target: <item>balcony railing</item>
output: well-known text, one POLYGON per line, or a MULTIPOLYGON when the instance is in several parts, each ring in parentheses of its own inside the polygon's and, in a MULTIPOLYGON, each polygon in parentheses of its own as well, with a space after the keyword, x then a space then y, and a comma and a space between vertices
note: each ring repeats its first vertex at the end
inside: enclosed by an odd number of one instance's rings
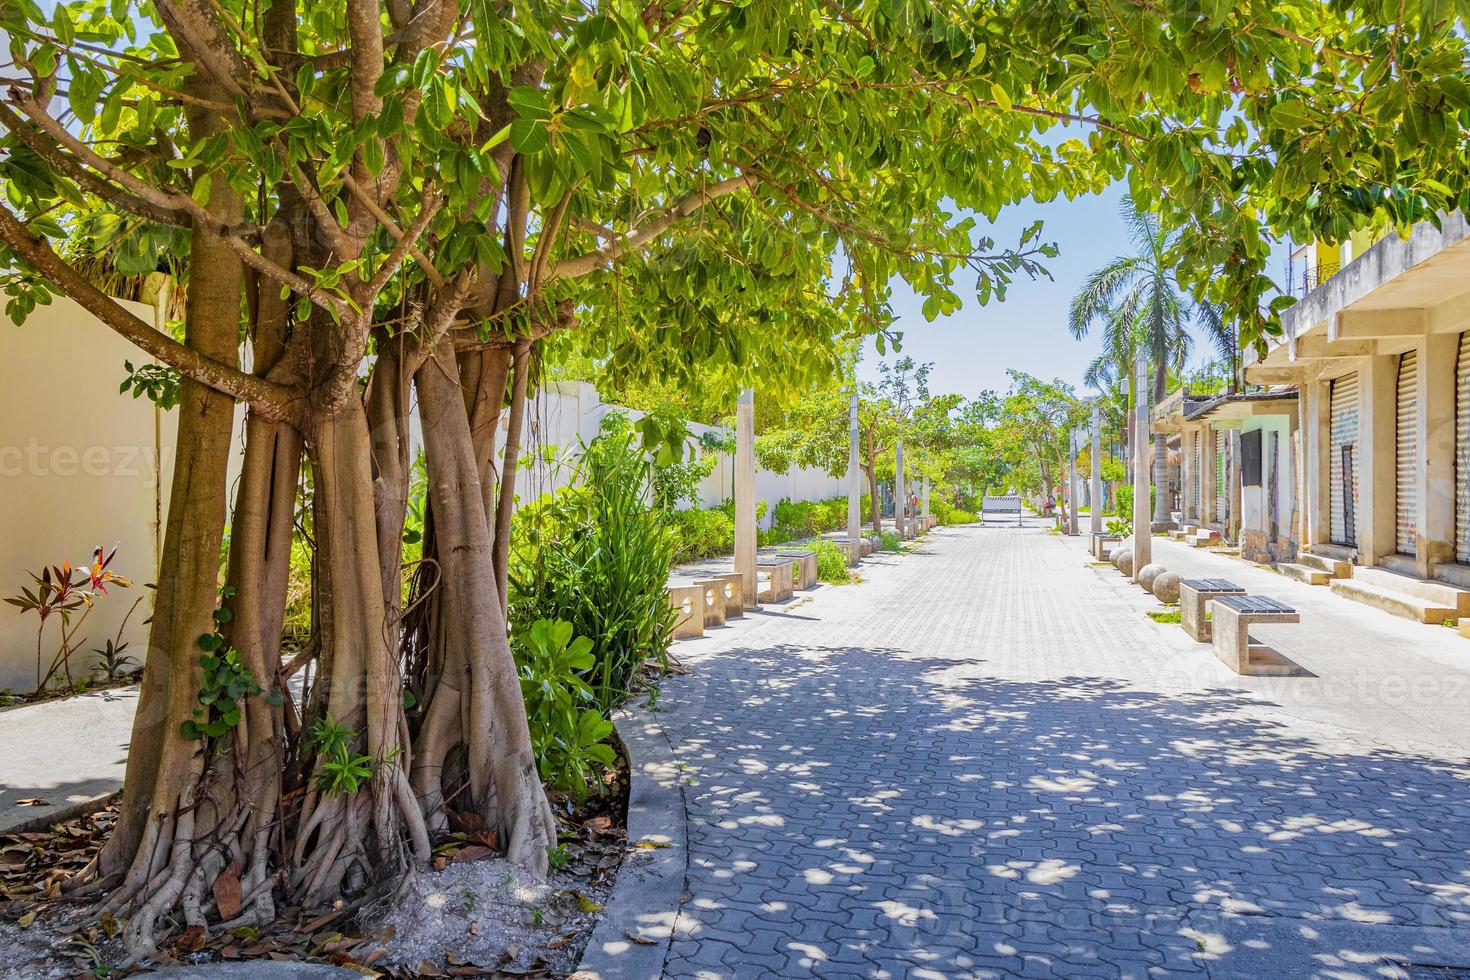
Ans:
POLYGON ((1305 269, 1302 274, 1301 295, 1306 295, 1336 274, 1340 269, 1340 263, 1319 263, 1318 265, 1305 269))

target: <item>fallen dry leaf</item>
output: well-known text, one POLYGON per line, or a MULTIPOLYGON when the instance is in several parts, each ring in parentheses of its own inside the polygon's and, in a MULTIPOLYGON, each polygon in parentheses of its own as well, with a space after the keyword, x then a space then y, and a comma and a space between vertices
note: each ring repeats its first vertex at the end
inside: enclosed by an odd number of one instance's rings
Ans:
POLYGON ((50 805, 50 801, 43 798, 24 798, 16 801, 16 805, 21 806, 43 806, 50 805))
POLYGON ((652 945, 656 944, 656 940, 645 938, 630 931, 625 933, 626 937, 631 941, 639 945, 652 945))
POLYGON ((241 884, 239 878, 240 865, 237 861, 232 863, 216 877, 213 886, 213 893, 220 918, 228 921, 234 919, 241 911, 241 884))

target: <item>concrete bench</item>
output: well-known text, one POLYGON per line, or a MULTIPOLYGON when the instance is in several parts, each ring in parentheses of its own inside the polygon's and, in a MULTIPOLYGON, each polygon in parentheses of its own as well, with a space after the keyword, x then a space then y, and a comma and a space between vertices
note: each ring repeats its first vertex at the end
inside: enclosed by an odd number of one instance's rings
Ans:
POLYGON ((817 554, 803 549, 777 552, 777 558, 790 559, 796 563, 796 577, 795 588, 803 590, 814 588, 818 582, 817 554))
POLYGON ((724 599, 724 611, 726 620, 743 617, 745 607, 742 599, 741 576, 736 572, 716 574, 700 582, 719 583, 724 599))
POLYGON ((1209 642, 1211 638, 1210 622, 1206 617, 1206 604, 1217 596, 1228 595, 1245 595, 1245 589, 1228 580, 1204 578, 1183 580, 1180 585, 1180 598, 1181 625, 1189 636, 1198 642, 1209 642))
POLYGON ((790 598, 794 595, 795 571, 796 564, 792 559, 780 558, 758 558, 756 563, 757 567, 757 588, 759 602, 779 602, 790 598))
POLYGON ((1295 609, 1276 600, 1260 596, 1226 594, 1215 597, 1210 603, 1213 620, 1212 650, 1218 658, 1237 673, 1244 675, 1290 676, 1305 673, 1300 667, 1267 645, 1251 641, 1248 630, 1254 624, 1300 623, 1300 615, 1295 609))
POLYGON ((694 584, 703 590, 704 625, 706 629, 713 627, 721 627, 725 625, 727 617, 727 590, 734 592, 733 588, 723 580, 710 578, 697 580, 694 584))
POLYGON ((1107 561, 1110 556, 1111 550, 1121 542, 1122 536, 1105 532, 1097 532, 1091 535, 1091 552, 1096 561, 1107 561))
POLYGON ((673 631, 673 639, 681 639, 704 636, 706 591, 702 586, 689 582, 670 583, 666 588, 670 605, 677 613, 673 631))

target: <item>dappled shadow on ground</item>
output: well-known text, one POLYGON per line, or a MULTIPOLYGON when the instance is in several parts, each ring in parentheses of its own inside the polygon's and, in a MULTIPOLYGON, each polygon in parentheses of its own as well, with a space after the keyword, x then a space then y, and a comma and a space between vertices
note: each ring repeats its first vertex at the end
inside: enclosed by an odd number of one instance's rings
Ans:
POLYGON ((1311 954, 1347 962, 1368 925, 1425 927, 1419 948, 1470 924, 1470 771, 1435 761, 1309 738, 1251 713, 1253 702, 1230 690, 1171 697, 1088 676, 1033 683, 973 676, 982 660, 923 659, 901 651, 782 646, 728 651, 702 658, 694 675, 667 683, 660 713, 684 772, 689 813, 690 882, 667 972, 748 976, 930 971, 941 976, 1052 971, 1061 976, 1141 974, 1151 967, 1229 973, 1271 950, 1271 927, 1286 921, 1365 925, 1311 954))

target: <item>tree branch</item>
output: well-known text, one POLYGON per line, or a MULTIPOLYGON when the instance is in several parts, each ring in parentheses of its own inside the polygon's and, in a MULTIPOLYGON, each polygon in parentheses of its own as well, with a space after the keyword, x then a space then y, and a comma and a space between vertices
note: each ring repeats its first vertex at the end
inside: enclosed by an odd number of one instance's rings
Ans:
POLYGON ((759 181, 748 175, 742 175, 711 184, 688 195, 653 219, 593 251, 556 263, 546 277, 546 282, 580 277, 613 264, 629 251, 634 251, 663 234, 680 221, 696 213, 706 205, 721 197, 755 187, 759 181))
POLYGON ((119 305, 58 256, 45 241, 34 237, 8 207, 0 206, 0 237, 17 257, 60 287, 66 294, 116 332, 153 358, 178 370, 204 385, 249 404, 251 408, 273 419, 285 418, 294 393, 291 389, 222 364, 174 340, 119 305))

